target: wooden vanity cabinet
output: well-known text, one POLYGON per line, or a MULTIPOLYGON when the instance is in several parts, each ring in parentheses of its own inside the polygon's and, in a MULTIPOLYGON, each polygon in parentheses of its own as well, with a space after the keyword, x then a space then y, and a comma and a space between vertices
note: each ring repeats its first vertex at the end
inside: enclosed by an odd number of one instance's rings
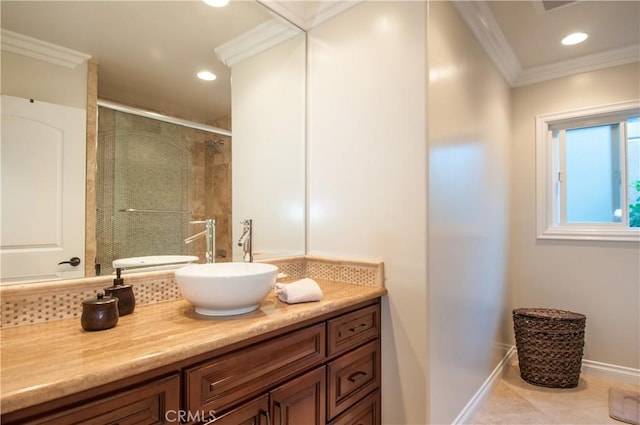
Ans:
MULTIPOLYGON (((354 309, 309 326, 200 363, 186 370, 184 381, 185 406, 187 411, 214 411, 211 423, 220 424, 261 424, 266 420, 269 424, 320 425, 335 420, 348 421, 353 415, 347 416, 351 408, 380 388, 380 305, 376 304, 354 309), (247 422, 229 422, 227 418, 232 412, 235 418, 239 411, 247 422), (268 397, 268 410, 262 400, 258 405, 252 397, 268 397), (247 403, 236 407, 240 401, 247 403), (347 419, 337 419, 342 414, 347 419)), ((371 419, 371 425, 380 423, 380 402, 367 404, 368 413, 359 415, 356 419, 371 419)))
POLYGON ((289 333, 285 328, 272 338, 257 337, 244 343, 234 350, 224 349, 220 354, 202 355, 168 366, 156 373, 147 371, 145 382, 132 376, 129 386, 120 389, 116 383, 109 384, 104 391, 93 391, 90 401, 75 394, 72 405, 61 400, 35 406, 38 416, 28 413, 31 408, 1 416, 2 423, 65 424, 128 424, 203 423, 224 425, 381 425, 380 406, 380 303, 377 299, 301 324, 296 324, 289 333), (49 405, 57 406, 55 411, 46 411, 49 405), (166 377, 168 368, 175 371, 166 377))

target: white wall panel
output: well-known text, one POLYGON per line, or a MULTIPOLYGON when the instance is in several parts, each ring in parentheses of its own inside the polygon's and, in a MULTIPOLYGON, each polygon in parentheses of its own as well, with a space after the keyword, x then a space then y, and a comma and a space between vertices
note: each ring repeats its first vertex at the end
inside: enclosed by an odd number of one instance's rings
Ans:
POLYGON ((510 304, 506 275, 507 271, 510 89, 451 5, 446 2, 431 2, 429 7, 428 56, 430 80, 428 88, 429 156, 429 231, 428 240, 429 262, 428 279, 429 283, 430 423, 451 423, 466 405, 506 353, 510 330, 510 304))
POLYGON ((232 66, 232 119, 233 123, 232 158, 232 195, 234 260, 242 261, 242 250, 236 243, 242 232, 241 220, 253 218, 253 249, 255 259, 304 254, 305 245, 305 75, 306 60, 305 35, 301 34, 232 66))
POLYGON ((383 309, 383 424, 423 424, 427 422, 427 387, 426 182, 425 98, 426 94, 425 47, 426 5, 421 2, 367 2, 358 5, 309 32, 309 73, 308 181, 309 210, 308 253, 354 258, 379 259, 385 261, 386 287, 390 292, 383 309))

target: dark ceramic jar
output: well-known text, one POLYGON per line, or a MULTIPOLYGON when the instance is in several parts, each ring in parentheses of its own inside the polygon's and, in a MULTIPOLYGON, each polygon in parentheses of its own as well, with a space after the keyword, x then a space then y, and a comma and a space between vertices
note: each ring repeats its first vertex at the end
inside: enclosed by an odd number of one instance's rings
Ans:
POLYGON ((114 297, 105 297, 103 293, 98 293, 96 297, 85 299, 82 304, 83 308, 81 319, 82 328, 88 331, 96 331, 108 329, 117 325, 119 315, 118 310, 118 298, 114 297))

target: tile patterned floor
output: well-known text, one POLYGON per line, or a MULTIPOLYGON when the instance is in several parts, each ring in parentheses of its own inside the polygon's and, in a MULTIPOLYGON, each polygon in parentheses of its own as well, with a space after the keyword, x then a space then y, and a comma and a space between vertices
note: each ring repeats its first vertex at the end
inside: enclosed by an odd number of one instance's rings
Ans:
POLYGON ((632 385, 609 380, 582 373, 578 387, 571 389, 557 389, 541 387, 529 384, 520 378, 517 360, 508 367, 504 376, 495 387, 490 397, 481 408, 473 420, 473 424, 507 424, 511 425, 528 424, 544 425, 549 424, 581 425, 588 424, 615 424, 624 425, 624 423, 610 418, 608 412, 608 393, 611 386, 638 391, 640 387, 632 385))

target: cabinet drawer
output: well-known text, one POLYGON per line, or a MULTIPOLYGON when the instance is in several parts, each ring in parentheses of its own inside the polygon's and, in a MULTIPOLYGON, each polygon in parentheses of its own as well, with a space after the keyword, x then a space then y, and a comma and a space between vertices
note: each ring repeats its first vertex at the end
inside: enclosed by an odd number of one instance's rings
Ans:
POLYGON ((331 356, 348 350, 370 340, 377 338, 380 333, 380 307, 379 304, 340 316, 327 322, 328 346, 328 355, 331 356))
POLYGON ((176 416, 180 408, 180 383, 178 374, 166 378, 145 384, 127 391, 121 392, 115 395, 105 397, 93 402, 82 404, 74 408, 66 408, 56 414, 41 416, 25 421, 20 421, 21 424, 64 424, 69 425, 76 424, 80 425, 117 424, 121 425, 132 424, 163 424, 173 422, 171 416, 176 416))
POLYGON ((380 386, 380 341, 376 340, 338 358, 328 364, 328 389, 327 404, 328 418, 332 419, 356 403, 366 395, 380 386))
POLYGON ((380 390, 377 390, 367 396, 347 411, 330 423, 330 425, 381 425, 381 401, 380 390))
POLYGON ((186 409, 194 411, 205 410, 221 411, 225 408, 259 394, 278 382, 294 374, 323 362, 325 349, 325 325, 321 323, 215 358, 201 365, 185 370, 185 397, 186 409))

